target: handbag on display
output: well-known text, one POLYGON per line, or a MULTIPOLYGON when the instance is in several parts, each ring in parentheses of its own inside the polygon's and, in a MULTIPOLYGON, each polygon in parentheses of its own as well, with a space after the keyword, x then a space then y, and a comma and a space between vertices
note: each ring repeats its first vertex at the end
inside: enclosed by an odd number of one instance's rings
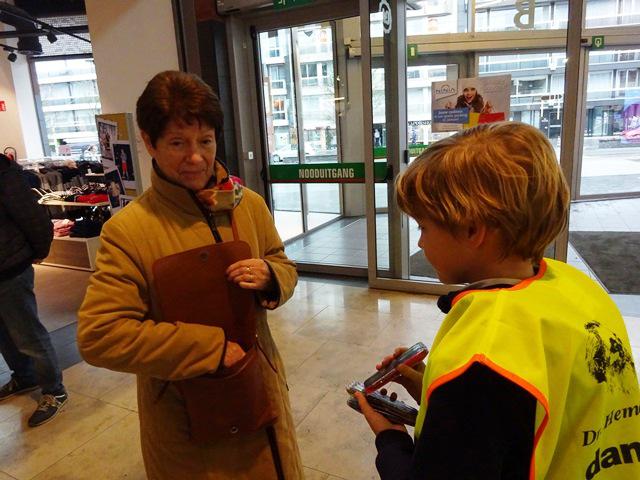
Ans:
POLYGON ((240 260, 251 258, 250 245, 238 239, 237 229, 232 216, 233 241, 215 243, 158 259, 153 265, 154 283, 158 303, 163 321, 205 324, 224 329, 226 339, 238 343, 246 353, 245 357, 230 368, 219 368, 217 372, 174 382, 184 400, 189 420, 191 441, 200 443, 231 436, 258 431, 275 422, 277 415, 272 397, 267 390, 266 377, 278 375, 258 343, 256 324, 256 299, 253 291, 241 288, 234 283, 227 280, 225 272, 230 265, 240 260))

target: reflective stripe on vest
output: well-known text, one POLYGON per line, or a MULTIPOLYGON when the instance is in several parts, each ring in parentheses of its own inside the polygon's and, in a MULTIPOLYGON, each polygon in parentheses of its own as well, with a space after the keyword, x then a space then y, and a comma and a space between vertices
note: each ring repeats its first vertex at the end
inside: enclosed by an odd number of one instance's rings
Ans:
POLYGON ((530 479, 640 479, 640 391, 624 322, 616 306, 599 285, 577 270, 561 262, 546 259, 541 262, 538 274, 510 288, 487 290, 466 291, 457 296, 432 345, 424 375, 422 400, 415 431, 419 438, 430 396, 441 385, 461 375, 475 362, 482 364, 525 389, 537 399, 534 445, 530 468, 530 479))

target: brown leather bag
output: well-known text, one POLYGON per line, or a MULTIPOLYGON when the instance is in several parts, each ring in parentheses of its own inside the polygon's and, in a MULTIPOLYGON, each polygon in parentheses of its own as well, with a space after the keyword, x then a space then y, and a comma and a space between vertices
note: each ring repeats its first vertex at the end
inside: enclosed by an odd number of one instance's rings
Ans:
POLYGON ((257 431, 275 422, 277 415, 274 403, 266 388, 266 378, 277 374, 257 342, 254 291, 241 288, 227 280, 225 273, 228 266, 240 260, 251 258, 250 246, 245 242, 238 239, 235 223, 232 219, 235 240, 197 248, 162 258, 153 263, 155 293, 164 321, 175 322, 196 323, 221 327, 225 332, 226 339, 240 344, 247 354, 242 360, 229 369, 220 369, 216 373, 174 382, 184 399, 190 423, 191 438, 196 444, 238 434, 257 431))

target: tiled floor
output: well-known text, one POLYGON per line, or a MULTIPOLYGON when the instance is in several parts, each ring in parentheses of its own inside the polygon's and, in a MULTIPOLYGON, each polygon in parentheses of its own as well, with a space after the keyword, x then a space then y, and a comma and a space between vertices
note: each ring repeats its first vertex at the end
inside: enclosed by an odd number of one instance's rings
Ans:
MULTIPOLYGON (((419 340, 430 345, 444 316, 436 307, 434 297, 368 289, 359 282, 343 282, 306 278, 301 280, 293 298, 283 307, 269 314, 269 323, 284 360, 291 391, 291 400, 306 477, 311 480, 362 480, 375 478, 373 435, 362 418, 346 406, 345 384, 354 379, 362 379, 371 373, 377 361, 396 346, 411 344, 419 340)), ((50 423, 35 429, 26 427, 26 421, 35 406, 36 395, 15 397, 0 404, 0 479, 79 480, 145 479, 140 452, 134 376, 96 368, 82 362, 64 369, 64 381, 70 393, 69 405, 60 416, 50 423)), ((635 359, 640 357, 640 318, 627 317, 635 359)), ((49 297, 42 296, 40 302, 45 303, 49 297)))

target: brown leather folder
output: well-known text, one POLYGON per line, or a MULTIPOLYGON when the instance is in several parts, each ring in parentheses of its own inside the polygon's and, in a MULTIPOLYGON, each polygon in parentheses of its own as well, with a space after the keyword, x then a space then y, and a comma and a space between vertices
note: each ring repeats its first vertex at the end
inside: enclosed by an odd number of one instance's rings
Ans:
POLYGON ((251 258, 251 251, 247 242, 235 240, 201 247, 165 257, 158 260, 153 264, 154 283, 163 321, 174 322, 196 323, 217 326, 224 329, 227 339, 238 343, 246 350, 254 344, 256 328, 255 319, 255 295, 253 290, 243 289, 227 280, 225 272, 230 265, 240 260, 251 258))
POLYGON ((184 400, 189 420, 191 439, 198 444, 232 436, 257 431, 273 423, 277 417, 275 406, 267 391, 265 377, 276 375, 257 343, 254 291, 243 289, 228 281, 225 272, 229 265, 243 259, 251 258, 250 246, 244 241, 235 240, 197 248, 159 259, 153 265, 154 283, 163 321, 197 323, 224 328, 226 339, 240 344, 246 353, 245 357, 230 369, 220 369, 215 375, 211 374, 175 382, 184 400))

